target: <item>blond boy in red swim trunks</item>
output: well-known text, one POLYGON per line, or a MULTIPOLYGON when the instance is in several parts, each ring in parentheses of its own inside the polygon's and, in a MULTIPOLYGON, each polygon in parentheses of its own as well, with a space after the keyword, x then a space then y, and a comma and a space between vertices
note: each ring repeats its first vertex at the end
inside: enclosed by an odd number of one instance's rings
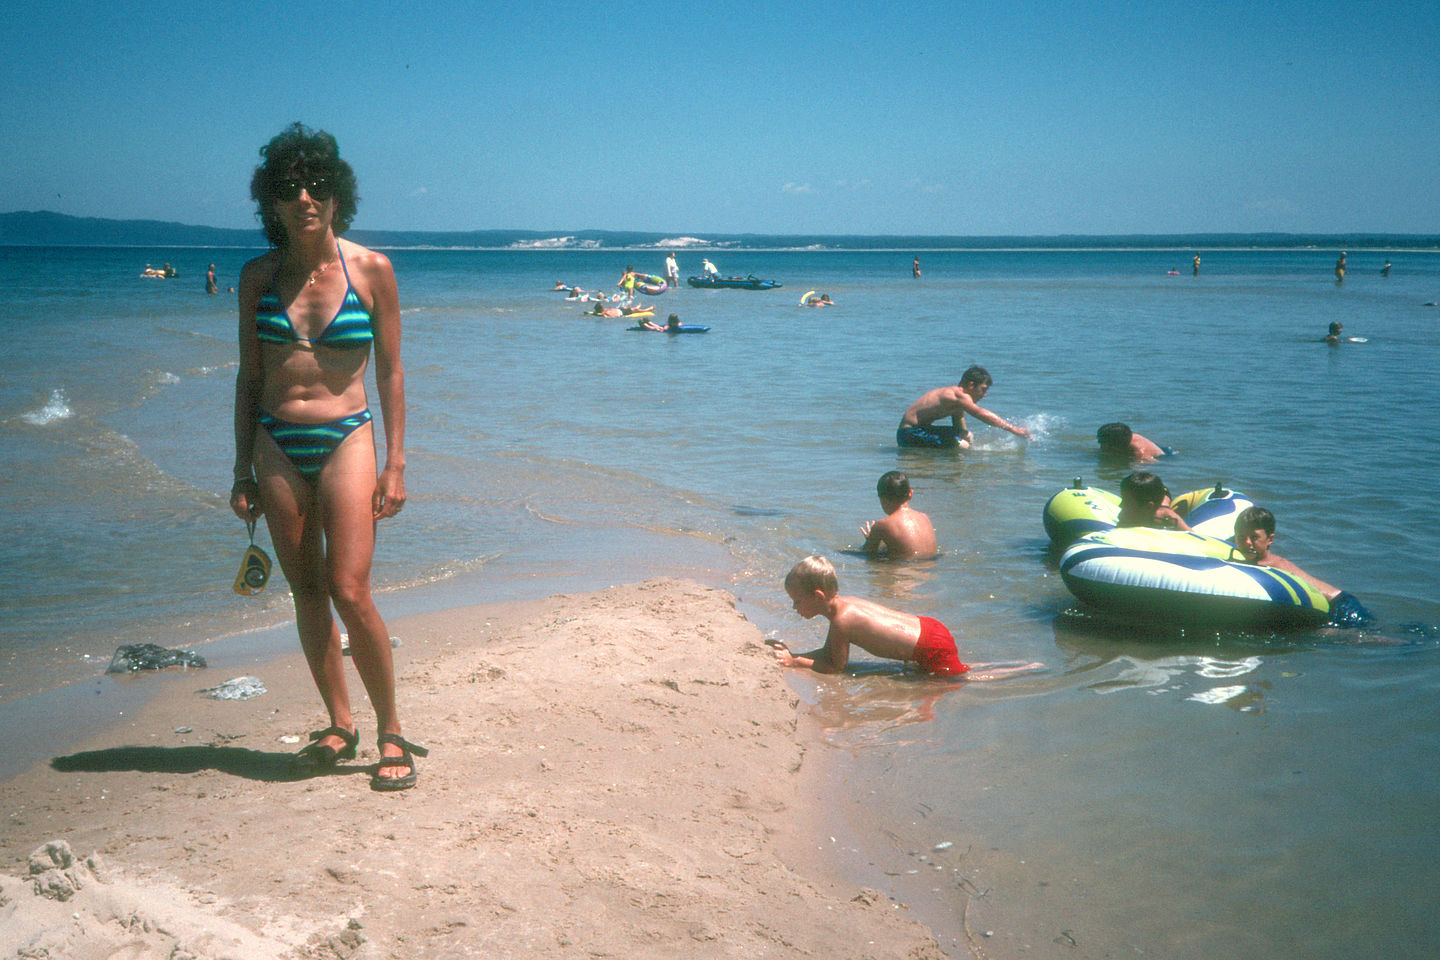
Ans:
POLYGON ((807 620, 821 615, 831 622, 823 647, 802 655, 793 654, 783 642, 771 641, 780 665, 812 669, 820 673, 839 673, 847 666, 851 645, 882 658, 917 664, 926 674, 971 679, 989 679, 1043 667, 1040 663, 967 665, 960 661, 951 633, 938 621, 894 610, 868 600, 838 594, 838 582, 833 566, 825 557, 811 556, 797 564, 785 578, 785 588, 797 612, 807 620))

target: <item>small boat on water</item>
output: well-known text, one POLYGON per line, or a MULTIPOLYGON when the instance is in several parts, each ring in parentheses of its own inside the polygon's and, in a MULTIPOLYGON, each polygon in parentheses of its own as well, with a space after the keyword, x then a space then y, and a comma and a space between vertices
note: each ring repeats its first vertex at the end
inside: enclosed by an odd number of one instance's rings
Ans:
POLYGON ((759 279, 752 275, 744 277, 692 276, 687 278, 687 282, 691 287, 700 288, 729 288, 759 290, 764 290, 780 288, 782 284, 776 281, 759 279))

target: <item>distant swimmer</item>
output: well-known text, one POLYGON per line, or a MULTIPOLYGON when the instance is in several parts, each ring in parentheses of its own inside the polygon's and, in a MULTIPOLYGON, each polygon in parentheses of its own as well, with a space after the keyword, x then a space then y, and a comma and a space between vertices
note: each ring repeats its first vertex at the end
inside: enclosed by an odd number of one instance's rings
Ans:
POLYGON ((828 294, 823 294, 815 295, 812 291, 802 302, 802 306, 813 307, 829 307, 834 305, 828 294))
POLYGON ((1337 345, 1341 343, 1364 343, 1368 342, 1367 338, 1361 337, 1347 337, 1343 336, 1343 325, 1338 321, 1329 323, 1328 333, 1321 341, 1331 345, 1337 345))
POLYGON ((865 539, 862 549, 871 558, 883 556, 889 559, 929 559, 935 557, 937 552, 935 532, 929 516, 908 506, 913 494, 907 475, 899 471, 889 471, 879 478, 876 488, 881 507, 886 515, 883 519, 862 523, 860 530, 865 539))
POLYGON ((1126 458, 1133 461, 1152 461, 1160 457, 1171 455, 1173 452, 1134 432, 1127 424, 1120 422, 1112 422, 1101 426, 1097 431, 1097 440, 1102 454, 1126 458))
POLYGON ((1201 256, 1197 253, 1193 259, 1193 275, 1198 277, 1200 270, 1201 256))
POLYGON ((215 264, 211 263, 208 267, 207 271, 205 289, 207 294, 218 294, 218 286, 215 271, 215 264))
POLYGON ((1337 283, 1343 283, 1346 269, 1346 253, 1342 251, 1335 265, 1334 272, 1337 283))
POLYGON ((984 398, 993 382, 989 372, 976 364, 965 371, 958 385, 933 389, 915 401, 904 414, 896 432, 897 445, 904 447, 969 448, 973 435, 966 427, 964 418, 967 413, 991 425, 1027 439, 1031 437, 1030 430, 1012 424, 996 414, 978 405, 978 401, 984 398), (953 423, 948 426, 934 422, 948 417, 953 423))
POLYGON ((1391 268, 1391 262, 1387 258, 1380 272, 1382 277, 1388 278, 1391 268))
POLYGON ((912 262, 912 277, 917 279, 921 278, 922 274, 919 259, 917 255, 912 262))

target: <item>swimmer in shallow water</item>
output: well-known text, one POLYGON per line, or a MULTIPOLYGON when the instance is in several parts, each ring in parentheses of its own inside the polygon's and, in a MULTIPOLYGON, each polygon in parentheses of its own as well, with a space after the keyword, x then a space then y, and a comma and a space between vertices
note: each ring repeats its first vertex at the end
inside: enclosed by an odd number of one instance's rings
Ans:
POLYGON ((1112 422, 1101 426, 1097 431, 1097 440, 1102 454, 1118 457, 1125 457, 1134 461, 1151 462, 1172 452, 1143 436, 1135 433, 1126 423, 1112 422))
POLYGON ((902 471, 889 471, 880 477, 876 488, 881 507, 887 516, 879 520, 865 522, 860 529, 865 539, 862 549, 871 559, 883 556, 889 559, 931 559, 937 555, 936 537, 930 517, 909 505, 913 492, 907 476, 902 471))
POLYGON ((1191 529, 1170 505, 1170 494, 1160 477, 1148 471, 1137 471, 1123 479, 1120 486, 1120 509, 1116 527, 1146 527, 1187 531, 1191 529))
POLYGON ((1287 572, 1305 581, 1329 600, 1332 612, 1331 623, 1343 625, 1354 625, 1374 619, 1354 596, 1305 572, 1292 562, 1272 552, 1276 523, 1272 512, 1263 507, 1251 506, 1237 514, 1234 527, 1235 549, 1246 563, 1269 567, 1287 572))

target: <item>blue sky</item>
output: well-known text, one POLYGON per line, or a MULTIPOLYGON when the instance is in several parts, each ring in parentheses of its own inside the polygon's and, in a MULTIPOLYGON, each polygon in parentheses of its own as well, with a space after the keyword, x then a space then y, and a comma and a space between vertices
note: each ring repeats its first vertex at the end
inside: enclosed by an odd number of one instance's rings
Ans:
POLYGON ((734 232, 993 235, 1224 232, 1234 231, 1440 233, 1440 4, 1078 3, 639 2, 147 3, 8 0, 0 6, 1 210, 47 209, 79 216, 156 219, 229 227, 254 225, 247 183, 262 144, 293 119, 332 131, 359 177, 362 200, 355 226, 377 229, 651 230, 696 236, 734 232))

